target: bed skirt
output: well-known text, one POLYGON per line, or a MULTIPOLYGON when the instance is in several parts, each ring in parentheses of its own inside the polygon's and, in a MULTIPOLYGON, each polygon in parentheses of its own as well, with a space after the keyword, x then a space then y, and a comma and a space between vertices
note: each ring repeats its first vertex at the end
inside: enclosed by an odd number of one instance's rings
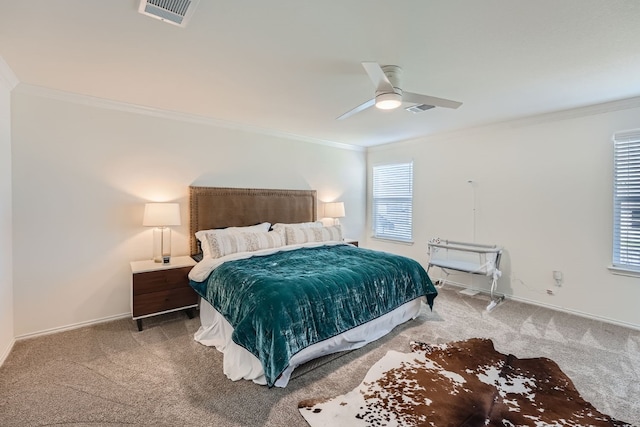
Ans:
MULTIPOLYGON (((418 316, 421 309, 421 304, 424 297, 419 297, 378 318, 331 338, 305 348, 292 357, 289 365, 275 383, 276 387, 285 387, 288 383, 292 373, 295 368, 313 359, 326 355, 338 352, 357 349, 388 334, 395 327, 418 316)), ((258 358, 231 340, 233 329, 227 320, 221 315, 205 300, 201 298, 200 309, 200 315, 201 325, 194 337, 196 341, 206 346, 212 346, 223 353, 223 371, 228 378, 234 381, 242 379, 251 380, 257 384, 266 385, 266 378, 261 364, 258 358)))

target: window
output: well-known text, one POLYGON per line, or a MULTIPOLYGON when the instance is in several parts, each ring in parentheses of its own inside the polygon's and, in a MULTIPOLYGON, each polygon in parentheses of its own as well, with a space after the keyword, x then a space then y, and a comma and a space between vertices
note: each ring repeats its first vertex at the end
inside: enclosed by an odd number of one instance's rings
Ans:
POLYGON ((373 166, 373 233, 374 237, 408 242, 412 241, 412 223, 413 163, 402 163, 373 166))
POLYGON ((640 271, 640 129, 636 130, 614 133, 614 220, 613 253, 613 266, 624 269, 640 271))

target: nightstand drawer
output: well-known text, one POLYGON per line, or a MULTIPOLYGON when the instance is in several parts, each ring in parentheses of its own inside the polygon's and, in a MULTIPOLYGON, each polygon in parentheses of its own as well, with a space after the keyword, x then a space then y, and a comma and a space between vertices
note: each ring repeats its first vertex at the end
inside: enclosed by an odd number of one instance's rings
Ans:
POLYGON ((191 289, 188 285, 188 274, 192 267, 179 268, 139 273, 133 275, 133 294, 137 296, 148 293, 154 293, 160 291, 186 287, 191 289))
POLYGON ((198 305, 198 296, 192 288, 188 286, 182 288, 165 290, 138 295, 134 300, 133 307, 133 318, 183 307, 198 305))
POLYGON ((131 288, 131 306, 132 318, 136 321, 138 330, 142 331, 142 318, 180 310, 185 310, 190 319, 194 317, 194 309, 198 306, 199 297, 189 284, 188 274, 196 263, 191 257, 185 256, 171 257, 170 263, 156 263, 152 260, 134 261, 130 263, 132 273, 131 288))

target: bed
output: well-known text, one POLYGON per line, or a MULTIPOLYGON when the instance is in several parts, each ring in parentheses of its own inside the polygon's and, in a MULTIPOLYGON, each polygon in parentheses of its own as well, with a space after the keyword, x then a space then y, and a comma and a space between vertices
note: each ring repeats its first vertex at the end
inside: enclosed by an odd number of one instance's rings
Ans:
POLYGON ((200 315, 201 325, 195 336, 196 341, 216 348, 223 353, 223 369, 228 378, 234 380, 245 379, 270 386, 285 387, 294 369, 310 360, 332 353, 358 348, 387 334, 396 326, 418 316, 424 299, 431 307, 437 292, 426 272, 416 261, 396 255, 355 247, 343 242, 340 226, 323 226, 317 219, 316 193, 312 190, 275 190, 199 187, 190 187, 190 252, 198 262, 189 275, 191 285, 201 297, 200 315))

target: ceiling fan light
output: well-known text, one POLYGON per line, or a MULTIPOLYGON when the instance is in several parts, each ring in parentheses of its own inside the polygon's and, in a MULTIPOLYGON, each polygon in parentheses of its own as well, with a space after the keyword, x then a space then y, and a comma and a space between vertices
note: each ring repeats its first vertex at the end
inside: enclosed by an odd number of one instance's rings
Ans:
POLYGON ((376 96, 376 101, 375 106, 380 109, 387 110, 398 108, 402 102, 402 96, 396 93, 385 93, 376 96))

